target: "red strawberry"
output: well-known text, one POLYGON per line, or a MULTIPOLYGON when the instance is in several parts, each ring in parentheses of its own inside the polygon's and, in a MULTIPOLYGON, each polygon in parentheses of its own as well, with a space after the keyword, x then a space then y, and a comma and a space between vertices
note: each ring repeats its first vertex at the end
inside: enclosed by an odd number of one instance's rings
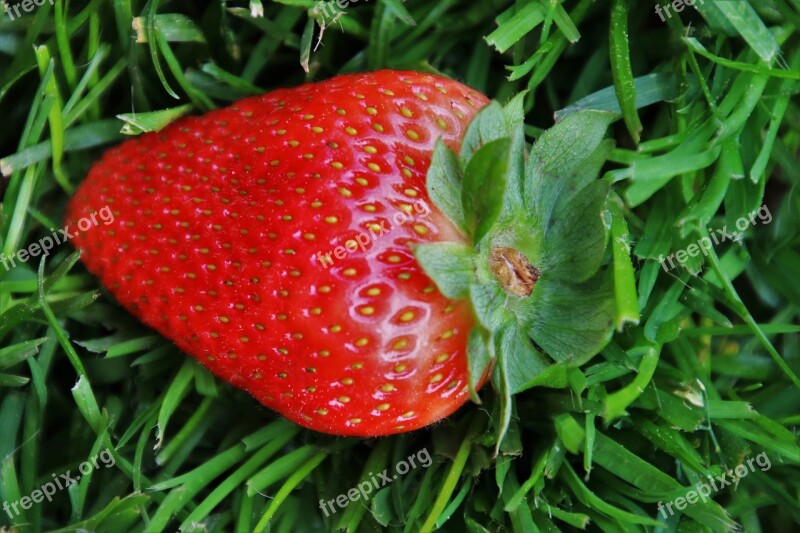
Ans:
POLYGON ((108 151, 93 168, 71 202, 65 220, 69 224, 109 204, 116 222, 74 238, 86 265, 129 311, 170 339, 222 379, 249 392, 261 402, 299 424, 325 433, 365 436, 385 435, 421 428, 450 414, 468 399, 466 343, 474 319, 467 302, 447 300, 420 268, 409 247, 411 243, 466 240, 428 199, 426 173, 437 137, 456 151, 469 121, 488 99, 463 85, 442 77, 410 72, 381 71, 345 76, 245 99, 227 108, 175 122, 161 132, 142 135, 108 151))

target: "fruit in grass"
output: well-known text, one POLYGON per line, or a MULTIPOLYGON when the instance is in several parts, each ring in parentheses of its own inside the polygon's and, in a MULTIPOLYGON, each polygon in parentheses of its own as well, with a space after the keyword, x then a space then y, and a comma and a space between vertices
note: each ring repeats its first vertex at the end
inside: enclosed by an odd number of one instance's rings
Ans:
POLYGON ((613 143, 604 136, 615 115, 601 111, 576 111, 542 134, 531 148, 525 144, 523 94, 502 107, 457 82, 434 76, 405 72, 384 71, 343 77, 243 100, 228 108, 177 122, 158 134, 144 135, 109 151, 94 168, 69 205, 67 223, 110 205, 116 224, 75 238, 87 265, 127 308, 220 376, 301 425, 339 435, 377 436, 413 430, 448 416, 491 376, 499 408, 495 423, 498 450, 511 420, 513 394, 534 386, 579 384, 581 373, 573 371, 606 345, 616 320, 613 271, 605 263, 609 229, 607 207, 608 181, 596 179, 613 143))
MULTIPOLYGON (((422 269, 411 251, 415 244, 445 241, 469 245, 467 237, 430 201, 425 177, 436 140, 457 151, 468 123, 488 99, 462 84, 442 77, 410 72, 381 71, 345 76, 241 100, 230 107, 175 122, 158 133, 145 134, 109 150, 92 169, 68 206, 66 224, 108 205, 114 212, 115 224, 78 235, 73 242, 83 252, 82 260, 125 308, 172 341, 222 379, 249 392, 259 401, 299 424, 328 434, 369 436, 384 435, 421 428, 450 414, 468 399, 467 340, 474 321, 468 301, 445 298, 422 269)), ((485 379, 485 367, 471 383, 478 387, 485 379)))

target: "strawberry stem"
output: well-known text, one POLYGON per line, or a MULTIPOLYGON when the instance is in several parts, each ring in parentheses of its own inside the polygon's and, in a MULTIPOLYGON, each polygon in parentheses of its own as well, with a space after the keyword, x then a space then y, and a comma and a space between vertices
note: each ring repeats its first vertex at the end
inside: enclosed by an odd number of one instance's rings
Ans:
POLYGON ((497 246, 492 248, 489 260, 490 270, 495 278, 506 292, 522 297, 530 296, 536 283, 541 276, 541 272, 520 252, 512 248, 497 246))

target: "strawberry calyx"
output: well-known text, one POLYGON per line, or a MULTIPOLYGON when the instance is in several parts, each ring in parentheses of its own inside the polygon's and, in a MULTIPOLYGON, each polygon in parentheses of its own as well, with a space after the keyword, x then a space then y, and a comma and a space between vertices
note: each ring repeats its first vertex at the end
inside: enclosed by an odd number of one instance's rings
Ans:
POLYGON ((541 135, 532 148, 525 145, 523 92, 504 106, 494 101, 477 114, 467 130, 458 155, 438 141, 428 170, 427 185, 430 198, 464 235, 470 244, 444 242, 417 245, 414 250, 417 260, 442 293, 450 299, 469 299, 477 321, 468 340, 470 387, 473 400, 479 403, 476 391, 481 378, 489 371, 500 400, 501 420, 496 431, 498 450, 511 418, 511 395, 536 385, 565 386, 569 370, 584 363, 599 352, 611 337, 615 315, 613 283, 606 252, 610 227, 607 206, 610 184, 596 178, 613 144, 605 135, 616 114, 599 111, 580 111, 566 117, 541 135))
POLYGON ((493 275, 505 291, 520 297, 526 297, 530 296, 536 283, 541 275, 540 270, 533 265, 524 255, 515 249, 503 246, 494 246, 491 250, 489 262, 490 269, 493 275))

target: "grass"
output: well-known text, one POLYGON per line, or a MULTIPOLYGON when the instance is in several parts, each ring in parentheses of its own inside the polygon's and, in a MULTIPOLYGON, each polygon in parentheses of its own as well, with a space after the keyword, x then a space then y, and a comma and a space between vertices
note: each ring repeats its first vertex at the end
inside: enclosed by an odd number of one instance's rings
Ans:
POLYGON ((271 531, 545 531, 584 528, 607 531, 725 531, 737 524, 746 531, 788 531, 800 523, 800 326, 800 166, 800 3, 796 0, 736 1, 710 0, 660 21, 653 2, 614 0, 386 0, 353 3, 339 19, 326 18, 312 0, 172 2, 119 0, 64 3, 58 0, 14 21, 0 14, 0 244, 6 257, 50 234, 59 224, 66 200, 103 149, 129 134, 156 129, 183 114, 219 107, 242 96, 347 72, 389 67, 444 72, 503 102, 525 89, 529 142, 559 118, 579 109, 611 109, 622 116, 612 129, 616 145, 603 177, 614 185, 610 206, 618 330, 603 352, 581 367, 568 369, 513 397, 513 418, 498 457, 493 457, 499 403, 488 388, 482 392, 483 406, 470 405, 432 429, 378 440, 339 439, 301 430, 220 382, 121 310, 81 266, 67 243, 45 258, 0 271, 0 501, 14 502, 107 449, 115 459, 54 496, 15 515, 0 512, 0 526, 16 531, 249 531, 268 526, 271 531), (371 496, 325 517, 317 502, 332 499, 421 450, 430 450, 432 466, 413 469, 371 496), (737 482, 672 515, 658 513, 658 502, 668 502, 756 457, 766 458, 737 482), (737 242, 724 242, 670 270, 659 262, 763 207, 771 216, 752 220, 737 242))

